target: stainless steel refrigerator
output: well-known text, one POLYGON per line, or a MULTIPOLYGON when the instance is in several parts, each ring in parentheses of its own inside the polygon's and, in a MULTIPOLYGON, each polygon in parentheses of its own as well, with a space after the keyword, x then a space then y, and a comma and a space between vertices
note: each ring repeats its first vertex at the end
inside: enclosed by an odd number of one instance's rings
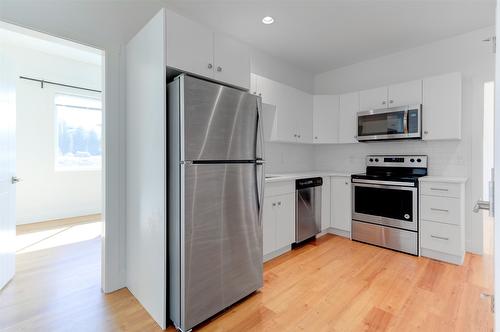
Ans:
POLYGON ((262 216, 264 178, 263 155, 263 139, 261 121, 261 99, 247 92, 183 74, 167 85, 168 109, 169 146, 168 192, 169 300, 170 318, 179 330, 187 331, 263 286, 262 237, 262 216))

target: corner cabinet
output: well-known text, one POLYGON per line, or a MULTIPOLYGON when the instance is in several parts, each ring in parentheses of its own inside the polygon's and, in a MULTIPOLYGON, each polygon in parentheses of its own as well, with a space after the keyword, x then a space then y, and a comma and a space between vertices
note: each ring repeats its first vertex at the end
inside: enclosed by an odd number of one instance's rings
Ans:
POLYGON ((337 143, 338 139, 339 123, 339 96, 333 95, 315 95, 313 98, 313 143, 337 143))
POLYGON ((250 52, 248 47, 244 44, 222 33, 215 32, 200 24, 169 10, 165 10, 166 20, 166 62, 167 66, 183 71, 202 76, 245 89, 250 89, 250 52))
POLYGON ((352 199, 351 180, 349 176, 332 176, 330 179, 330 195, 331 223, 330 225, 332 233, 342 236, 350 238, 351 232, 351 222, 352 218, 351 211, 352 211, 351 204, 352 199))
POLYGON ((462 96, 462 78, 460 73, 452 73, 444 75, 426 78, 423 81, 423 97, 422 126, 423 140, 440 140, 461 139, 462 96))
POLYGON ((313 96, 307 93, 273 80, 255 74, 251 74, 251 87, 250 92, 255 94, 261 96, 263 103, 274 105, 276 106, 274 123, 272 125, 273 129, 270 141, 304 143, 313 143, 313 96))

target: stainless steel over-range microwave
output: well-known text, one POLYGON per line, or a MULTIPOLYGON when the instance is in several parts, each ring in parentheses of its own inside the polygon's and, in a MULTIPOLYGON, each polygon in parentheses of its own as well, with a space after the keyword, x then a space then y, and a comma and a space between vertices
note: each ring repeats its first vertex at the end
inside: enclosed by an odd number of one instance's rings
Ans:
POLYGON ((419 104, 392 108, 380 109, 358 112, 357 115, 357 141, 363 141, 389 140, 400 139, 418 139, 422 138, 422 105, 419 104))

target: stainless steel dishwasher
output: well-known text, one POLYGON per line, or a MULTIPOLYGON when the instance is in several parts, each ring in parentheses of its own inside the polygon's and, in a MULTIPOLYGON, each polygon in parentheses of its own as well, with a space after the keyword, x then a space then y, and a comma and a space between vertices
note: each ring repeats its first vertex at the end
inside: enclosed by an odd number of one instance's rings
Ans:
POLYGON ((323 182, 321 177, 315 177, 317 178, 296 179, 296 218, 295 243, 299 243, 316 235, 321 231, 321 187, 323 182))

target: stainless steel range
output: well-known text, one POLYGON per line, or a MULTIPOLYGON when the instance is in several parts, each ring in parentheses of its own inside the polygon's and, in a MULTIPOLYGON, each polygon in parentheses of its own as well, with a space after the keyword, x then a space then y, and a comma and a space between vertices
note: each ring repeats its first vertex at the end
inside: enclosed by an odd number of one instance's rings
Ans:
POLYGON ((366 159, 366 174, 352 174, 352 193, 353 197, 352 210, 352 239, 358 241, 376 245, 412 254, 418 256, 418 178, 427 175, 427 156, 419 155, 411 156, 370 155, 366 159))

